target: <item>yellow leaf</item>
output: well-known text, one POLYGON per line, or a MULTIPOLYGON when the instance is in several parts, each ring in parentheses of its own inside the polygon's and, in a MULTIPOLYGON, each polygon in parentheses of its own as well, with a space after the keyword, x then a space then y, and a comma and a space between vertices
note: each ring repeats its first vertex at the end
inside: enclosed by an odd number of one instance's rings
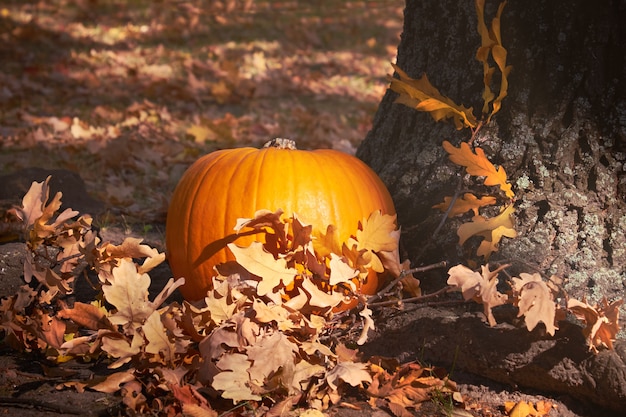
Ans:
POLYGON ((193 136, 196 143, 204 143, 208 140, 216 140, 217 136, 215 132, 211 129, 209 127, 195 124, 187 129, 186 133, 191 136, 193 136))
POLYGON ((298 272, 295 268, 288 268, 286 260, 281 258, 275 259, 273 255, 265 251, 261 242, 252 242, 250 246, 243 248, 231 243, 227 245, 234 255, 237 262, 250 273, 261 278, 258 284, 257 291, 258 295, 263 296, 273 291, 273 289, 282 284, 286 286, 291 284, 298 272))
POLYGON ((458 105, 448 98, 442 95, 429 81, 425 74, 419 79, 412 79, 396 65, 392 64, 393 67, 398 74, 400 78, 389 77, 390 84, 391 89, 399 94, 396 102, 421 111, 429 112, 435 121, 439 121, 443 119, 452 118, 456 128, 460 129, 464 127, 476 128, 477 122, 473 114, 473 109, 458 105))
POLYGON ((443 141, 443 147, 448 153, 451 161, 456 164, 465 167, 468 174, 476 176, 485 176, 485 185, 498 185, 508 198, 513 198, 514 194, 511 189, 511 184, 507 183, 507 176, 503 167, 496 168, 485 155, 481 148, 475 148, 475 154, 471 149, 469 145, 465 142, 461 143, 459 148, 454 147, 449 141, 443 141))
POLYGON ((314 250, 321 258, 328 257, 332 253, 340 254, 342 246, 340 241, 337 229, 334 225, 329 225, 326 230, 326 234, 320 233, 313 241, 314 250))
MULTIPOLYGON (((480 199, 471 193, 465 193, 462 198, 457 198, 449 211, 447 216, 450 218, 455 216, 459 216, 472 209, 477 216, 479 208, 486 206, 496 204, 496 198, 492 196, 485 196, 480 198, 480 199)), ((443 212, 448 211, 452 197, 445 197, 443 202, 433 206, 443 212)))
POLYGON ((473 236, 482 236, 485 241, 479 248, 479 255, 488 258, 491 253, 496 250, 500 241, 502 236, 513 238, 517 236, 517 232, 514 229, 513 221, 511 217, 515 210, 513 205, 509 205, 497 216, 490 219, 486 219, 481 216, 475 216, 471 222, 465 223, 459 227, 457 234, 459 237, 459 244, 463 245, 467 239, 473 236))
POLYGON ((362 226, 356 233, 356 239, 358 242, 358 249, 367 249, 375 252, 384 251, 395 251, 398 247, 400 232, 397 228, 396 223, 396 215, 383 215, 379 209, 372 213, 367 220, 365 219, 361 222, 362 226))

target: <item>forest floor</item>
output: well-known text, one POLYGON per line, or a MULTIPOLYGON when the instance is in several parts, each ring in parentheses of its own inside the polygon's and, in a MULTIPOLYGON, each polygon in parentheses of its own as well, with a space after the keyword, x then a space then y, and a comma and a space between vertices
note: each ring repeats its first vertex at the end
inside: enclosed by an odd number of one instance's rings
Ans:
MULTIPOLYGON (((126 236, 137 236, 163 252, 164 224, 168 198, 183 171, 201 155, 224 147, 258 146, 275 137, 293 138, 302 149, 327 147, 354 153, 371 126, 372 119, 387 86, 386 75, 391 72, 402 27, 403 0, 331 2, 327 0, 257 1, 163 1, 158 8, 150 1, 91 0, 7 1, 0 8, 0 176, 33 167, 69 170, 78 173, 86 185, 87 195, 73 195, 76 206, 88 207, 105 238, 118 243, 126 236)), ((51 368, 35 354, 18 353, 3 345, 0 349, 0 414, 21 416, 114 415, 122 413, 119 396, 94 392, 55 391, 58 381, 97 370, 98 364, 75 364, 64 368, 65 374, 51 368)), ((553 404, 549 417, 591 417, 591 411, 569 399, 551 397, 546 393, 527 393, 459 372, 453 375, 465 400, 468 414, 452 415, 505 416, 504 403, 525 400, 536 404, 543 399, 553 404)), ((23 269, 24 244, 0 242, 0 297, 16 292, 23 269)), ((372 410, 361 398, 347 398, 345 406, 333 407, 328 414, 345 417, 361 415, 387 416, 390 411, 372 410)), ((430 400, 415 415, 444 415, 445 408, 430 400)), ((7 190, 4 183, 2 202, 18 203, 25 190, 7 190)), ((152 285, 166 282, 170 272, 165 263, 152 285)))

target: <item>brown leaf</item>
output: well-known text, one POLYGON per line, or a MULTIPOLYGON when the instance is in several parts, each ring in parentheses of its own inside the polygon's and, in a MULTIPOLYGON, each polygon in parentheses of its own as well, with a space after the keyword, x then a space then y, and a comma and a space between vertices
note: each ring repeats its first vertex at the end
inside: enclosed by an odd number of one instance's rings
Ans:
POLYGON ((153 304, 148 301, 148 290, 151 280, 147 274, 139 274, 136 266, 130 259, 122 259, 119 265, 113 269, 113 273, 114 281, 107 285, 103 285, 102 290, 107 301, 116 307, 117 312, 110 316, 109 319, 114 325, 121 325, 127 328, 135 328, 141 326, 154 310, 153 304))
POLYGON ((457 130, 466 127, 476 127, 477 122, 473 114, 473 109, 458 105, 448 98, 442 95, 429 81, 425 73, 420 79, 412 79, 396 65, 392 63, 394 69, 400 78, 387 77, 391 84, 390 88, 394 91, 400 94, 396 102, 421 111, 429 112, 435 121, 439 121, 443 119, 452 118, 457 130))
POLYGON ((73 308, 66 308, 58 312, 58 317, 71 320, 78 325, 93 330, 104 329, 115 330, 106 316, 106 310, 99 305, 91 304, 87 304, 79 302, 75 302, 73 308))
POLYGON ((248 371, 250 378, 254 384, 262 386, 268 383, 270 378, 278 380, 283 387, 291 387, 294 374, 294 370, 296 353, 299 351, 298 345, 294 343, 282 332, 276 332, 259 338, 256 343, 247 349, 248 358, 253 362, 248 371))
POLYGON ((213 388, 222 391, 221 397, 231 399, 236 403, 242 401, 251 400, 258 401, 263 398, 252 391, 250 384, 250 377, 248 370, 251 364, 246 355, 238 353, 232 353, 228 354, 224 354, 217 363, 217 367, 221 370, 214 378, 212 384, 213 388))
POLYGON ((161 320, 161 314, 157 311, 153 311, 151 315, 147 318, 142 326, 142 331, 147 341, 145 348, 145 352, 149 353, 155 356, 151 361, 166 364, 174 364, 175 358, 176 348, 174 344, 169 338, 161 320))
POLYGON ((364 363, 347 361, 338 362, 326 375, 326 381, 334 392, 337 388, 341 381, 345 382, 355 387, 360 385, 364 382, 372 382, 371 376, 368 370, 368 365, 364 363))

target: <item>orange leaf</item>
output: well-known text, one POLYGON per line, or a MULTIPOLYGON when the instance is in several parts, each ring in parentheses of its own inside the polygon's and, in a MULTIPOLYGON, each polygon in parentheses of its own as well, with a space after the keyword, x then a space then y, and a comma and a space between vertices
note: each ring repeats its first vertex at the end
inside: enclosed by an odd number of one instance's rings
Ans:
POLYGON ((411 78, 395 64, 392 65, 400 78, 389 77, 390 87, 392 90, 400 94, 396 102, 421 111, 429 112, 435 121, 439 121, 443 119, 452 118, 457 130, 465 127, 476 128, 477 122, 473 114, 473 109, 458 105, 448 98, 442 95, 429 81, 425 74, 418 80, 411 78))
POLYGON ((467 239, 473 236, 480 236, 484 238, 477 252, 478 255, 488 258, 492 252, 497 250, 500 241, 503 236, 512 238, 517 236, 511 216, 515 211, 513 205, 509 205, 497 216, 490 219, 486 219, 481 216, 475 216, 471 222, 465 223, 460 226, 457 232, 459 239, 459 244, 463 245, 467 239))
POLYGON ((479 208, 489 205, 492 205, 496 203, 496 198, 492 196, 485 196, 480 198, 480 199, 471 193, 465 193, 462 197, 455 200, 451 209, 449 209, 452 197, 445 197, 443 202, 433 206, 433 207, 445 212, 449 210, 447 217, 449 218, 462 215, 468 211, 473 210, 475 215, 478 215, 479 208))
POLYGON ((448 153, 451 161, 456 164, 465 167, 468 174, 476 176, 485 176, 485 185, 498 185, 508 198, 513 198, 514 194, 511 189, 511 184, 507 183, 507 176, 503 167, 496 168, 485 155, 481 148, 475 148, 476 153, 472 152, 471 148, 466 142, 462 142, 459 148, 454 147, 450 142, 444 140, 443 147, 448 153))
POLYGON ((597 352, 599 346, 605 346, 610 349, 613 349, 613 342, 620 327, 618 322, 619 318, 619 308, 623 303, 623 299, 617 300, 609 304, 605 297, 595 307, 588 304, 584 298, 582 302, 574 299, 568 300, 567 307, 577 318, 585 322, 586 327, 582 330, 585 336, 590 350, 597 352))
POLYGON ((475 0, 475 5, 478 18, 477 30, 481 37, 481 45, 477 51, 475 58, 483 64, 483 75, 484 87, 483 98, 484 102, 482 112, 485 114, 489 113, 489 105, 493 100, 492 109, 487 120, 487 124, 492 116, 498 112, 501 107, 501 102, 507 96, 508 82, 508 76, 512 67, 506 65, 507 51, 502 45, 500 26, 501 15, 506 2, 502 2, 499 7, 495 17, 492 21, 491 25, 491 29, 488 29, 484 19, 484 6, 485 0, 475 0), (501 73, 501 79, 498 97, 493 93, 490 86, 495 70, 489 63, 489 56, 490 52, 497 66, 501 73))

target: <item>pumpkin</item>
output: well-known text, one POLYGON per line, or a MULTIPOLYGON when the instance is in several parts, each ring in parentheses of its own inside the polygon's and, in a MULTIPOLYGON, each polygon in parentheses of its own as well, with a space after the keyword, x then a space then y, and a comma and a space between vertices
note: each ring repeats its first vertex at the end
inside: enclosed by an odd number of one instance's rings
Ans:
MULTIPOLYGON (((341 243, 355 233, 359 222, 378 209, 384 214, 395 215, 395 210, 390 194, 378 176, 364 163, 355 157, 338 151, 326 149, 313 151, 297 150, 293 141, 275 138, 262 148, 238 148, 215 151, 200 158, 184 173, 171 198, 166 225, 166 242, 168 258, 174 277, 183 277, 187 280, 181 288, 183 298, 192 301, 202 299, 211 287, 216 265, 235 259, 226 245, 236 240, 237 245, 246 246, 262 237, 257 235, 239 236, 233 230, 238 218, 252 218, 257 210, 265 209, 272 210, 282 209, 287 219, 295 213, 304 224, 312 224, 314 232, 325 232, 329 224, 334 225, 341 243)), ((378 288, 377 275, 371 271, 359 290, 366 294, 374 294, 378 288)))

